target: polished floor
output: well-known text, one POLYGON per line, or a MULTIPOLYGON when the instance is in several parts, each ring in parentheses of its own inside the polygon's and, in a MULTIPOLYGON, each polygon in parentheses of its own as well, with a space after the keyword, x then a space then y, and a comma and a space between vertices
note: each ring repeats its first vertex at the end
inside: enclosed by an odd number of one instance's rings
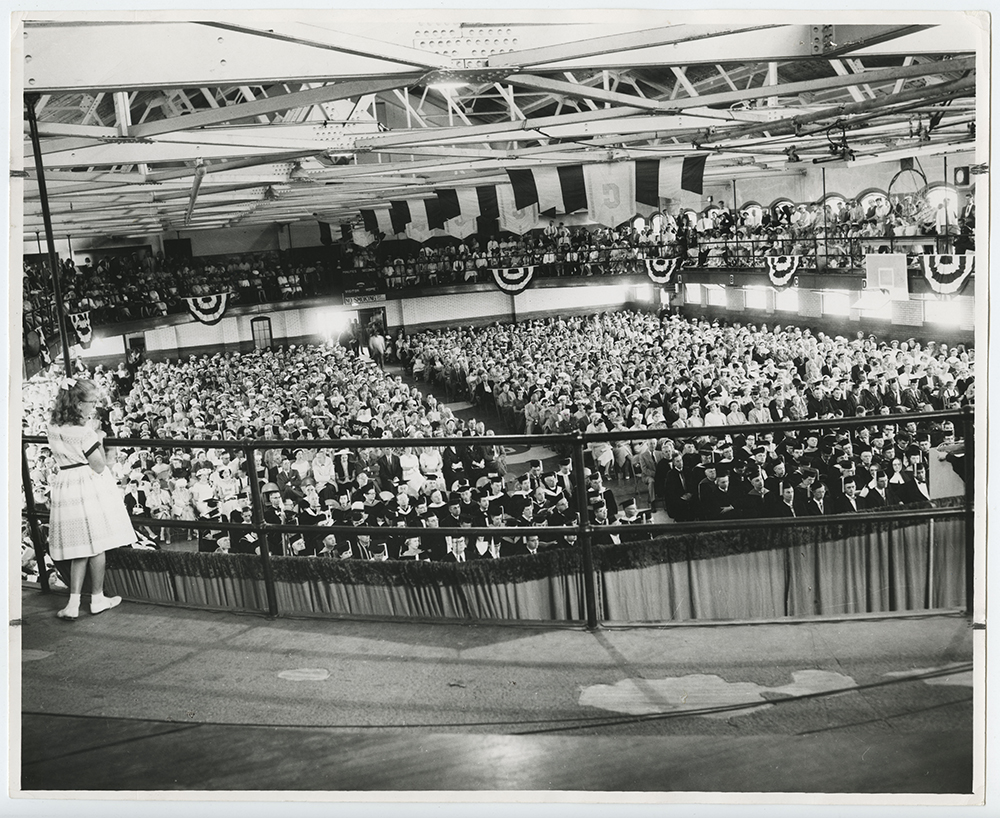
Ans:
POLYGON ((413 793, 446 791, 638 793, 968 793, 973 787, 972 629, 959 613, 777 624, 729 624, 597 630, 468 624, 276 619, 129 603, 114 611, 66 624, 53 616, 64 598, 25 588, 15 634, 21 665, 20 779, 25 792, 167 792, 413 793))

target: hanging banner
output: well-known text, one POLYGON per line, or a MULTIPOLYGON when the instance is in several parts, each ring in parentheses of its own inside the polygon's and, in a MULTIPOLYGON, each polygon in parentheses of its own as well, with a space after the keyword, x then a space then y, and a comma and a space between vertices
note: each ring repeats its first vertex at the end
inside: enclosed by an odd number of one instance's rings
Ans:
POLYGON ((800 265, 801 256, 783 256, 765 256, 770 281, 774 287, 780 290, 786 288, 791 282, 800 265))
POLYGON ((70 314, 69 317, 74 330, 76 333, 81 347, 85 349, 89 348, 93 339, 92 327, 90 317, 90 310, 83 312, 70 314))
POLYGON ((646 259, 645 264, 647 273, 650 280, 659 285, 665 285, 669 283, 679 265, 679 258, 670 258, 668 259, 646 259))
POLYGON ((931 288, 938 294, 953 294, 962 290, 970 276, 974 274, 975 260, 975 255, 919 255, 921 268, 924 276, 931 288))
POLYGON ((516 295, 524 291, 532 280, 536 265, 524 266, 526 267, 508 268, 489 268, 494 280, 499 289, 511 295, 516 295))
POLYGON ((221 320, 227 308, 230 293, 217 294, 185 298, 190 314, 201 323, 208 325, 215 325, 221 320))

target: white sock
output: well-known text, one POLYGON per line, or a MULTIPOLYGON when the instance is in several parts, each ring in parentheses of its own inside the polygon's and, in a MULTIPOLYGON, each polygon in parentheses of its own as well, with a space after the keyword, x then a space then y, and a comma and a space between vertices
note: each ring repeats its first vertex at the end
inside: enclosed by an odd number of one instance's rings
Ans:
POLYGON ((104 600, 105 597, 102 591, 101 593, 91 593, 91 600, 92 604, 104 600))
POLYGON ((71 612, 76 612, 79 610, 81 599, 81 594, 75 594, 71 593, 69 596, 69 601, 64 610, 71 612))

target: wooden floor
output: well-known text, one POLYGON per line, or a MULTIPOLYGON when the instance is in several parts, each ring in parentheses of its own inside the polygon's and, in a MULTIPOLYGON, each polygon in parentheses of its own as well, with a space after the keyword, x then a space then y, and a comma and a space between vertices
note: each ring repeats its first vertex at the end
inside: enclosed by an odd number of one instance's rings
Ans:
POLYGON ((15 782, 33 794, 90 793, 324 793, 335 799, 356 791, 396 798, 399 793, 543 793, 558 800, 574 793, 644 794, 659 801, 687 793, 961 794, 971 792, 973 767, 972 632, 965 617, 955 614, 776 624, 587 630, 543 627, 277 619, 127 603, 112 612, 66 624, 53 616, 63 598, 25 590, 15 647, 21 658, 20 718, 12 745, 15 782))

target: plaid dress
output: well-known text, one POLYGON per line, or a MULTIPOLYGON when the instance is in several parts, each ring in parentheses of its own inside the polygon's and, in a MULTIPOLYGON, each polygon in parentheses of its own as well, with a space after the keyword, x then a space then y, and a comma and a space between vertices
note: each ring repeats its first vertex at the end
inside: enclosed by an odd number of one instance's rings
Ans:
POLYGON ((109 468, 98 474, 88 464, 87 455, 100 445, 100 437, 89 426, 50 426, 48 433, 49 444, 59 470, 52 482, 49 545, 53 560, 72 560, 94 556, 110 549, 135 543, 137 538, 124 505, 123 494, 109 468))

